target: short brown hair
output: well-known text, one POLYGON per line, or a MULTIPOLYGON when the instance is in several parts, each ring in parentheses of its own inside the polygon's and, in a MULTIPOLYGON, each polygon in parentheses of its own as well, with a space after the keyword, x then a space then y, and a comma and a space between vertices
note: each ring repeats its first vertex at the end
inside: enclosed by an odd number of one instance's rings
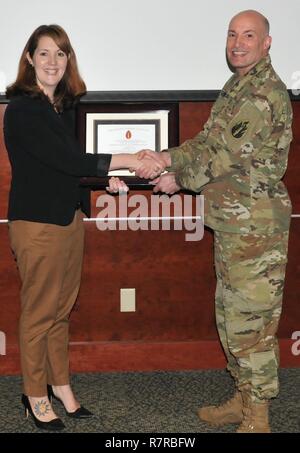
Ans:
POLYGON ((61 26, 54 24, 49 25, 41 25, 31 35, 22 53, 19 63, 18 73, 16 81, 7 88, 6 95, 9 98, 15 95, 26 94, 32 97, 46 97, 37 84, 34 69, 30 64, 27 58, 27 52, 32 57, 38 45, 39 39, 44 36, 52 38, 57 45, 68 57, 68 61, 65 73, 63 77, 56 88, 54 95, 54 103, 56 108, 60 111, 72 105, 76 99, 83 95, 86 91, 86 86, 79 73, 77 63, 76 56, 67 34, 61 26))

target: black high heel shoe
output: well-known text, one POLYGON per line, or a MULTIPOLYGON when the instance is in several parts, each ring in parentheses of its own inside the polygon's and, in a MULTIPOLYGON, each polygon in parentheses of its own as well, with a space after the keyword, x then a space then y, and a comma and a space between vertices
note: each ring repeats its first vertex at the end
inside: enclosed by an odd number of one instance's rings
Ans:
MULTIPOLYGON (((81 406, 73 412, 68 412, 65 407, 64 407, 66 415, 72 418, 79 419, 84 419, 92 417, 94 415, 90 411, 83 406, 81 406)), ((64 405, 60 398, 57 397, 54 393, 51 385, 47 385, 48 395, 48 397, 51 403, 53 398, 60 402, 63 406, 65 406, 64 405)))
POLYGON ((28 415, 29 413, 32 417, 34 422, 37 428, 56 431, 62 430, 66 427, 65 426, 61 420, 62 419, 56 418, 48 422, 44 422, 38 419, 35 415, 31 407, 28 396, 27 396, 23 394, 22 395, 21 401, 24 406, 25 410, 25 414, 28 419, 28 415))

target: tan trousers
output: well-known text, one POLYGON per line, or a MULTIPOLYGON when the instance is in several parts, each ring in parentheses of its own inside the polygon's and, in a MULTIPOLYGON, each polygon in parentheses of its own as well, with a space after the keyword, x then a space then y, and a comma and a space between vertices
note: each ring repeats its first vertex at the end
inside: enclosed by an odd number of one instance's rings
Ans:
POLYGON ((63 226, 19 220, 9 222, 9 233, 12 249, 15 255, 22 283, 21 292, 21 314, 19 324, 19 335, 21 362, 23 376, 24 394, 37 397, 47 395, 47 384, 64 385, 69 383, 68 333, 69 327, 69 314, 77 297, 80 285, 84 239, 83 213, 78 209, 71 224, 67 226, 63 226))

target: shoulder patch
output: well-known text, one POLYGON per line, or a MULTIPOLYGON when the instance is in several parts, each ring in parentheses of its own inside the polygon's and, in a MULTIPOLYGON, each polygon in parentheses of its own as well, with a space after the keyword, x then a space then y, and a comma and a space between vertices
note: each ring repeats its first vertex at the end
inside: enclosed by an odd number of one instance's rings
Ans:
POLYGON ((232 127, 231 132, 233 137, 238 139, 240 138, 247 132, 248 128, 249 121, 239 121, 232 127))
POLYGON ((238 105, 236 109, 236 113, 230 120, 225 129, 223 137, 226 147, 231 150, 232 153, 242 152, 245 144, 249 145, 258 137, 265 124, 263 113, 258 109, 256 105, 248 100, 246 100, 242 105, 238 105))

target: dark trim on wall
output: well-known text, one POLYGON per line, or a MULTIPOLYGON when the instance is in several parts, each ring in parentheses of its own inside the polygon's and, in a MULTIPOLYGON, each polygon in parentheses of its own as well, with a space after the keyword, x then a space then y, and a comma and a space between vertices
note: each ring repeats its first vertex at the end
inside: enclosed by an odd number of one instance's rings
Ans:
MULTIPOLYGON (((137 102, 180 102, 187 101, 191 102, 196 101, 215 101, 219 93, 219 90, 208 90, 170 91, 162 90, 160 91, 89 91, 81 98, 80 102, 85 104, 102 103, 114 103, 137 102)), ((4 95, 0 95, 0 103, 7 103, 8 101, 4 95)))
MULTIPOLYGON (((162 90, 160 91, 89 91, 86 95, 82 97, 80 102, 85 104, 102 103, 110 103, 143 102, 190 102, 213 101, 217 100, 220 90, 174 90, 170 91, 162 90)), ((292 90, 288 90, 291 101, 300 101, 300 89, 298 95, 293 94, 292 90)), ((9 102, 4 95, 0 95, 0 104, 4 103, 5 104, 9 102)))
POLYGON ((84 96, 82 97, 81 102, 85 103, 104 102, 112 103, 113 102, 178 102, 191 101, 189 102, 198 101, 215 101, 219 93, 219 90, 209 90, 171 91, 162 90, 160 91, 117 91, 95 92, 89 92, 84 96))

